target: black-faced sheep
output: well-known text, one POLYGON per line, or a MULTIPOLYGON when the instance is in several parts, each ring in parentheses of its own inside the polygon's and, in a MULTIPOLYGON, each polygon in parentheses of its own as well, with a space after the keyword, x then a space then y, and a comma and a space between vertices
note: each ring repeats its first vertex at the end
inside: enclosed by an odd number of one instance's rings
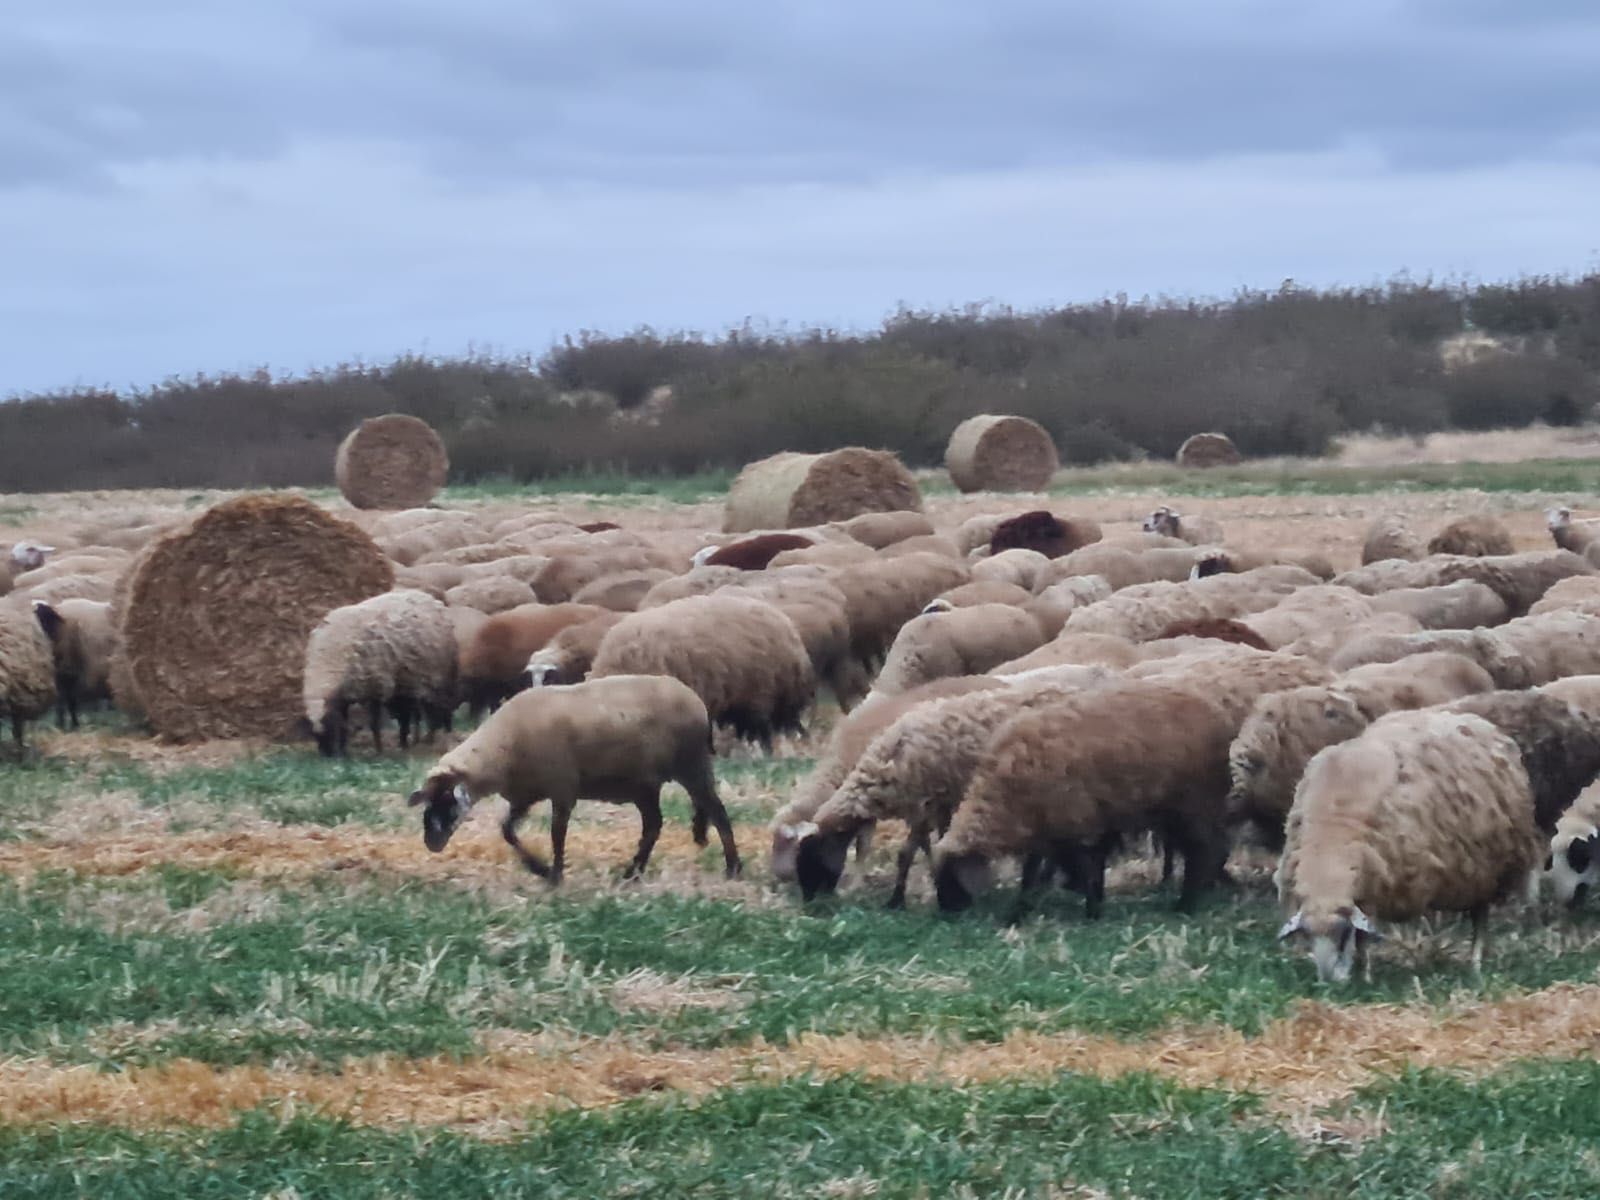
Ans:
POLYGON ((53 606, 41 601, 33 602, 34 614, 52 645, 55 664, 58 726, 78 729, 80 706, 110 700, 109 676, 112 655, 116 645, 116 634, 111 621, 109 603, 71 598, 53 606))
POLYGON ((1286 846, 1275 877, 1281 902, 1292 914, 1279 932, 1280 940, 1298 935, 1308 940, 1320 979, 1343 983, 1358 959, 1367 973, 1367 944, 1379 936, 1374 921, 1409 921, 1431 910, 1469 912, 1473 923, 1473 966, 1481 968, 1490 906, 1523 887, 1545 854, 1535 821, 1529 779, 1515 742, 1489 721, 1464 713, 1431 709, 1384 716, 1355 739, 1325 749, 1312 759, 1297 790, 1287 825, 1286 846))
POLYGON ((1100 540, 1102 532, 1098 523, 1086 518, 1060 518, 1046 510, 1034 510, 1008 518, 996 526, 989 543, 991 555, 1015 548, 1033 549, 1050 559, 1058 558, 1100 540))
POLYGON ((728 591, 688 598, 628 615, 605 635, 590 672, 591 681, 617 675, 664 675, 679 679, 701 697, 714 724, 729 728, 740 737, 757 742, 770 753, 774 734, 803 732, 801 718, 814 699, 815 679, 809 655, 793 622, 775 605, 754 597, 728 591))
POLYGON ((1361 560, 1363 566, 1386 560, 1417 560, 1425 557, 1426 550, 1422 541, 1409 527, 1403 518, 1395 514, 1386 514, 1375 519, 1365 535, 1361 560))
POLYGON ((1199 546, 1220 546, 1224 539, 1222 527, 1218 521, 1203 517, 1185 516, 1168 506, 1160 506, 1143 519, 1141 526, 1142 531, 1178 539, 1189 544, 1199 546))
POLYGON ((518 690, 531 657, 562 630, 603 616, 609 611, 595 606, 571 604, 542 605, 536 603, 519 606, 487 617, 474 631, 460 653, 460 688, 475 720, 487 709, 492 709, 518 690))
POLYGON ((408 747, 413 726, 424 716, 432 730, 447 728, 456 702, 458 651, 453 623, 445 606, 421 591, 391 591, 358 603, 334 609, 313 629, 307 644, 303 680, 305 711, 309 729, 324 756, 348 754, 348 710, 352 704, 366 705, 375 748, 381 750, 381 717, 385 707, 396 717, 401 748, 408 747))
POLYGON ((471 805, 488 795, 503 795, 510 808, 501 825, 502 835, 528 870, 557 883, 564 872, 566 835, 570 816, 579 798, 635 804, 641 815, 641 838, 626 873, 635 876, 645 869, 661 828, 660 789, 666 782, 678 782, 691 796, 695 843, 706 845, 708 823, 718 830, 728 876, 738 873, 740 862, 727 813, 716 791, 712 762, 710 722, 703 702, 685 685, 665 677, 616 676, 581 684, 528 690, 511 699, 459 746, 442 756, 410 799, 412 806, 423 806, 424 841, 430 851, 441 852, 471 805), (515 829, 530 807, 546 799, 550 800, 553 863, 548 865, 520 842, 515 829))
POLYGON ((1474 514, 1451 521, 1437 532, 1426 545, 1428 554, 1462 555, 1474 557, 1507 556, 1513 554, 1514 548, 1510 534, 1498 519, 1482 514, 1474 514))
POLYGON ((959 675, 978 675, 1039 648, 1044 639, 1039 624, 1028 612, 1004 603, 927 612, 914 618, 900 629, 872 690, 877 695, 896 695, 937 678, 959 675))
POLYGON ((1103 902, 1105 857, 1118 839, 1154 828, 1183 855, 1185 866, 1180 908, 1188 912, 1220 873, 1228 850, 1223 821, 1227 748, 1233 728, 1223 712, 1195 692, 1163 682, 1123 682, 1071 696, 1011 718, 997 731, 947 832, 934 849, 934 880, 940 908, 961 911, 988 885, 991 864, 999 857, 1020 856, 1026 865, 1020 902, 1038 881, 1032 869, 1051 860, 1085 883, 1087 915, 1098 916, 1103 902))
POLYGON ((11 600, 0 601, 0 718, 8 718, 18 755, 24 751, 24 731, 26 723, 48 713, 56 701, 55 666, 51 643, 31 611, 11 600))

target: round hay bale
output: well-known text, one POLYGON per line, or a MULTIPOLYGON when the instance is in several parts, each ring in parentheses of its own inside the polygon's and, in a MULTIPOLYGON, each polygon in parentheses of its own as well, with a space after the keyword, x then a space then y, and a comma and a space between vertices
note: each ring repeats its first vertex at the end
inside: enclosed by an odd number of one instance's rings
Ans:
POLYGON ((310 632, 329 611, 390 590, 394 581, 393 565, 362 530, 298 496, 256 493, 213 506, 186 527, 164 534, 131 568, 120 624, 124 652, 137 700, 156 733, 174 741, 251 736, 288 738, 303 710, 302 673, 310 632))
POLYGON ((1184 442, 1177 453, 1176 460, 1178 465, 1191 468, 1206 468, 1237 465, 1242 461, 1242 456, 1230 438, 1220 432, 1206 432, 1193 435, 1184 442))
POLYGON ((420 419, 405 414, 389 414, 364 421, 342 441, 336 453, 335 474, 339 489, 352 506, 362 509, 402 510, 420 507, 432 499, 444 484, 448 470, 448 458, 442 442, 432 428, 420 419))
POLYGON ((944 462, 952 480, 963 494, 978 491, 1040 491, 1046 486, 1059 466, 1058 453, 1049 433, 1038 423, 1023 417, 1007 415, 980 415, 968 419, 955 428, 947 446, 944 462))
POLYGON ((922 511, 922 499, 916 481, 894 453, 851 447, 817 455, 781 453, 747 465, 734 481, 726 501, 724 532, 784 529, 842 521, 867 512, 922 511))

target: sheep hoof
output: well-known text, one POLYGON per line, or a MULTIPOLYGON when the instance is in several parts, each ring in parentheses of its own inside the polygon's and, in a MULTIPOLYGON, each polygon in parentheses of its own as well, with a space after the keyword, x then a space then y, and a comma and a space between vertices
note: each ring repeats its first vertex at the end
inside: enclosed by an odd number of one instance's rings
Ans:
POLYGON ((893 911, 904 910, 906 906, 906 901, 904 895, 892 895, 886 903, 885 908, 893 911))
POLYGON ((742 874, 742 861, 736 860, 725 867, 725 878, 730 879, 739 878, 742 874))

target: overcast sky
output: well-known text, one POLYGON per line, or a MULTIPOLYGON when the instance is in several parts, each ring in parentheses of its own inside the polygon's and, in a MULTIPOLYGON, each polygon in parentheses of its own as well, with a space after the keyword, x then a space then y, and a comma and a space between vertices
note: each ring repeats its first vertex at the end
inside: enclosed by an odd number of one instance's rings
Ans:
POLYGON ((81 384, 144 385, 170 375, 268 367, 287 372, 400 352, 541 351, 564 331, 690 328, 714 333, 744 320, 870 328, 897 307, 996 301, 1025 307, 1126 293, 1225 295, 1240 286, 1376 282, 1397 272, 1487 278, 1600 266, 1600 3, 1529 0, 1123 0, 671 0, 63 0, 8 9, 0 45, 0 394, 81 384))

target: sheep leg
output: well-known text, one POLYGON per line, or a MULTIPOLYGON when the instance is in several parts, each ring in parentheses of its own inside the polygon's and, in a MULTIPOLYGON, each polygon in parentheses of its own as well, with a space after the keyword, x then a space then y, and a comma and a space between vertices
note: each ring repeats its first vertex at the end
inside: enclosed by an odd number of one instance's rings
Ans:
POLYGON ((643 790, 635 801, 641 820, 641 829, 639 842, 633 859, 623 868, 623 877, 628 880, 642 875, 646 868, 662 828, 662 819, 659 796, 659 788, 643 790))
POLYGON ((927 830, 919 826, 910 830, 897 856, 897 872, 895 886, 886 906, 890 909, 903 909, 905 905, 908 876, 919 849, 931 858, 931 841, 927 830))
POLYGON ((409 697, 400 696, 391 701, 390 710, 397 723, 399 744, 402 751, 409 748, 413 728, 418 722, 416 701, 409 697))
POLYGON ((383 706, 381 701, 373 700, 368 702, 368 714, 375 750, 380 754, 383 748, 382 743, 381 730, 383 706))
POLYGON ((1019 925, 1028 914, 1033 896, 1037 889, 1045 860, 1045 855, 1030 853, 1023 858, 1021 877, 1016 898, 1006 923, 1011 926, 1019 925))
POLYGON ((25 755, 24 730, 23 718, 18 713, 11 713, 11 724, 12 732, 19 758, 25 755))
POLYGON ((696 814, 706 814, 717 831, 724 855, 726 877, 732 878, 740 874, 742 865, 735 843, 731 823, 725 808, 716 791, 713 771, 708 758, 688 770, 677 780, 689 794, 696 814))
POLYGON ((553 863, 548 879, 552 886, 559 883, 564 875, 565 855, 565 845, 569 821, 576 802, 576 797, 562 797, 552 796, 551 803, 550 832, 553 852, 553 863))
POLYGON ((1484 904, 1470 910, 1472 929, 1472 941, 1471 964, 1474 975, 1481 977, 1485 952, 1489 938, 1488 917, 1488 907, 1484 904))
POLYGON ((70 716, 71 728, 75 731, 80 728, 80 718, 79 701, 76 686, 69 685, 65 698, 67 709, 70 716))
POLYGON ((528 804, 513 804, 502 823, 501 830, 504 839, 516 853, 527 870, 540 877, 550 877, 550 868, 546 863, 522 844, 517 836, 516 827, 527 811, 528 804))

